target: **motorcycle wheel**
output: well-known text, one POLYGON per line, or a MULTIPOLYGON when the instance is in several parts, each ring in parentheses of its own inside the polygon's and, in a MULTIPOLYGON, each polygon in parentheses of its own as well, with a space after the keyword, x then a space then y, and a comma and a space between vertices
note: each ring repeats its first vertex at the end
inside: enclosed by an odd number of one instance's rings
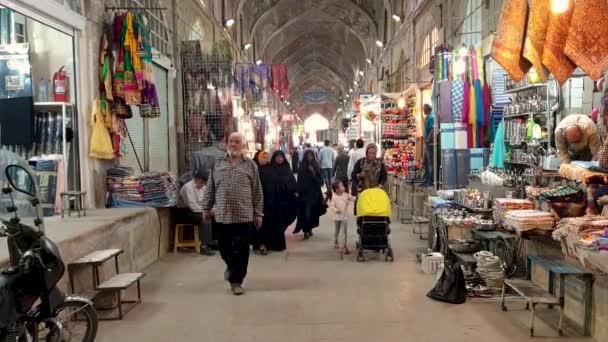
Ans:
POLYGON ((62 331, 59 332, 55 325, 51 324, 44 324, 40 326, 38 341, 53 342, 92 342, 95 340, 98 328, 98 319, 96 309, 88 303, 76 300, 71 300, 63 303, 57 307, 55 319, 62 325, 62 331))

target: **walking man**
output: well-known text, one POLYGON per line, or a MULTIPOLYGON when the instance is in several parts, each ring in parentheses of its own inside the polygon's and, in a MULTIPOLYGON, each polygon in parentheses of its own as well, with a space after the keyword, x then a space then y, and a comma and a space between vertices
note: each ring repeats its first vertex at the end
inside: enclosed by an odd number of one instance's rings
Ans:
POLYGON ((263 212, 263 195, 257 165, 251 160, 245 159, 243 153, 245 142, 243 135, 239 133, 231 133, 228 142, 228 154, 217 160, 209 179, 209 183, 204 193, 202 209, 208 222, 213 214, 216 220, 220 253, 227 267, 224 276, 225 280, 229 282, 234 295, 243 295, 244 291, 242 285, 247 273, 249 257, 251 231, 254 225, 257 230, 262 226, 263 212), (215 208, 215 213, 211 211, 215 208))
POLYGON ((322 170, 323 179, 326 186, 327 192, 331 191, 332 179, 332 172, 334 164, 334 156, 335 158, 334 150, 330 146, 330 141, 325 139, 324 143, 324 147, 320 150, 319 155, 320 162, 322 170))

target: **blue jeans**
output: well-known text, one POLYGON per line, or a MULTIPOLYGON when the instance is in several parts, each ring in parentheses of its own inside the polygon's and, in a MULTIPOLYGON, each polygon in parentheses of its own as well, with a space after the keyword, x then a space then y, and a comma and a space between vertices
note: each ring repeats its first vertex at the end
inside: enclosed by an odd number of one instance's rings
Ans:
POLYGON ((330 168, 323 168, 322 171, 323 178, 328 191, 332 190, 331 189, 332 179, 332 169, 330 168))
POLYGON ((433 185, 434 183, 433 171, 434 163, 433 157, 434 155, 434 145, 426 145, 425 148, 423 163, 424 171, 424 183, 429 185, 433 185))

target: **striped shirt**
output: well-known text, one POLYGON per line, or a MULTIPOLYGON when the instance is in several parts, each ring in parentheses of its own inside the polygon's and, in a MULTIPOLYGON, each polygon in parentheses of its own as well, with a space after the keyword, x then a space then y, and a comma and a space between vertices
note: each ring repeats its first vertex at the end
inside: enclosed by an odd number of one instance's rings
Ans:
POLYGON ((217 160, 211 174, 203 196, 203 201, 202 208, 204 213, 208 213, 215 207, 215 218, 217 222, 224 224, 249 223, 254 221, 254 217, 263 217, 263 195, 258 171, 257 167, 253 161, 248 159, 242 159, 237 165, 231 165, 229 157, 225 156, 217 160))

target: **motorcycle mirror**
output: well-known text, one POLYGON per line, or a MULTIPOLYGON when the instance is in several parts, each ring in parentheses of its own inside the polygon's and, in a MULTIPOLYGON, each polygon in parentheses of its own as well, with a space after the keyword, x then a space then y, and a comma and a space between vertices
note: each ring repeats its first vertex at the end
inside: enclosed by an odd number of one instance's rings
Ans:
POLYGON ((17 191, 21 192, 33 197, 36 197, 36 189, 33 177, 26 169, 19 165, 10 165, 6 167, 5 172, 6 177, 11 186, 17 191))

